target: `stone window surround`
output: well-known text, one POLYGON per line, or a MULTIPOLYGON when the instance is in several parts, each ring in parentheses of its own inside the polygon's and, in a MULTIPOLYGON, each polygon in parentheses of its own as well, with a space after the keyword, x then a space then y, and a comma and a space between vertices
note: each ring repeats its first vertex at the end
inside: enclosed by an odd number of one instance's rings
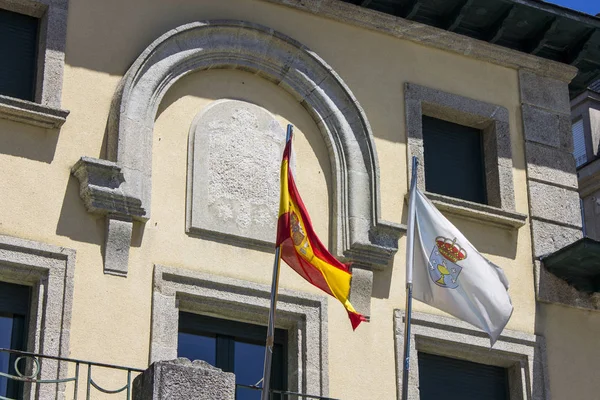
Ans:
POLYGON ((66 39, 68 7, 68 0, 0 0, 0 8, 10 11, 31 16, 39 19, 38 63, 36 73, 35 96, 35 102, 28 101, 6 96, 0 95, 0 118, 20 122, 47 129, 57 129, 63 125, 70 111, 60 109, 61 99, 66 39))
MULTIPOLYGON (((194 271, 155 265, 154 270, 150 363, 177 358, 177 344, 179 311, 183 311, 267 326, 270 301, 270 286, 194 271)), ((276 327, 288 330, 288 390, 324 396, 328 396, 327 298, 310 294, 280 289, 278 297, 276 327)))
MULTIPOLYGON (((68 357, 73 293, 75 258, 75 251, 73 250, 8 236, 0 235, 0 281, 32 287, 31 307, 27 341, 27 350, 35 353, 59 357, 68 357)), ((64 384, 58 385, 40 385, 36 387, 26 387, 26 398, 62 398, 65 388, 64 384)), ((51 360, 40 360, 41 368, 39 379, 60 379, 66 377, 68 365, 51 360)))
MULTIPOLYGON (((419 399, 419 379, 418 352, 422 352, 479 363, 507 368, 509 377, 509 391, 511 400, 544 400, 550 398, 549 385, 547 374, 545 342, 543 337, 518 331, 504 330, 492 349, 487 334, 462 321, 452 318, 413 312, 412 316, 410 348, 409 391, 409 399, 419 399)), ((402 377, 404 326, 404 310, 394 310, 394 329, 396 360, 397 393, 399 399, 402 392, 402 377)))
POLYGON ((405 83, 405 108, 406 114, 407 150, 409 163, 408 174, 409 180, 412 172, 411 161, 413 155, 418 158, 421 166, 418 171, 418 187, 425 193, 424 152, 422 126, 422 116, 427 116, 483 130, 483 139, 487 192, 489 205, 480 204, 433 193, 427 193, 428 197, 440 208, 446 212, 508 228, 514 229, 524 225, 526 221, 526 215, 515 212, 514 187, 512 169, 512 152, 510 135, 509 114, 506 108, 496 105, 431 88, 411 83, 405 83))

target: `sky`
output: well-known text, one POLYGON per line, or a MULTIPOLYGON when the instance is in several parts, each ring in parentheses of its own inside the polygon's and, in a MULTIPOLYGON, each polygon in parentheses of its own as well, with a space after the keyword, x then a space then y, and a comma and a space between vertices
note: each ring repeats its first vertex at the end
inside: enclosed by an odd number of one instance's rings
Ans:
POLYGON ((593 15, 600 13, 600 0, 545 0, 549 3, 553 3, 576 10, 581 11, 593 15))

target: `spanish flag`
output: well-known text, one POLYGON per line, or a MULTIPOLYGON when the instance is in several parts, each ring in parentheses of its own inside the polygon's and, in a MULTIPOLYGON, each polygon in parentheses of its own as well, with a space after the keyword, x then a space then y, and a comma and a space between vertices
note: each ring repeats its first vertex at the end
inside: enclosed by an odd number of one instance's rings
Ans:
POLYGON ((280 246, 281 258, 300 275, 309 282, 340 301, 346 309, 349 315, 354 330, 363 321, 368 321, 363 315, 357 313, 349 301, 350 286, 352 275, 348 265, 342 263, 335 258, 320 241, 314 231, 308 214, 299 194, 289 167, 292 139, 292 134, 290 133, 283 155, 281 170, 281 191, 276 246, 280 246))

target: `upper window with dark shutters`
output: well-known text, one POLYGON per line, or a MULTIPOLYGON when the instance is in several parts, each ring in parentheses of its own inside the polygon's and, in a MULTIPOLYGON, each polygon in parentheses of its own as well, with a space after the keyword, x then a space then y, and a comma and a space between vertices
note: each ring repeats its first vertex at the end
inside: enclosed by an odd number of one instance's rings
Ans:
POLYGON ((34 17, 0 9, 0 53, 4 55, 0 60, 0 94, 24 100, 35 101, 35 91, 38 45, 38 32, 39 20, 34 17))
POLYGON ((485 169, 481 130, 426 116, 423 116, 422 125, 424 153, 424 163, 426 191, 487 205, 487 199, 485 169))
POLYGON ((0 118, 48 129, 58 129, 65 122, 69 112, 61 108, 61 104, 68 12, 68 0, 0 0, 0 73, 0 118))

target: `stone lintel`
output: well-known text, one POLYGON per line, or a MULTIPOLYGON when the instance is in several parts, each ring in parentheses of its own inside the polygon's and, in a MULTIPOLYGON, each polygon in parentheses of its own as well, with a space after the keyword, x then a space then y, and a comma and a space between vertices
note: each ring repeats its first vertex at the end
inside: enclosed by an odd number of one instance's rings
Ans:
POLYGON ((159 400, 182 399, 211 400, 235 400, 235 375, 229 372, 225 372, 201 360, 191 361, 185 358, 180 358, 172 361, 161 361, 154 363, 144 372, 135 378, 133 384, 133 400, 159 400))

